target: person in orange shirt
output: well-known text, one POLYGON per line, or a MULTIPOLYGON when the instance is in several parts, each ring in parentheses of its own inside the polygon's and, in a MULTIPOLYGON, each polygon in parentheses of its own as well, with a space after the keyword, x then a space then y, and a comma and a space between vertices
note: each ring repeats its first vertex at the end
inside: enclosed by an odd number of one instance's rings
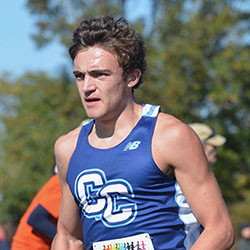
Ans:
POLYGON ((59 178, 57 174, 55 174, 49 179, 36 195, 24 214, 21 219, 18 226, 11 245, 12 250, 25 250, 29 249, 36 250, 43 250, 50 249, 51 244, 54 237, 57 231, 56 226, 59 215, 60 202, 61 198, 61 191, 60 187, 59 178))

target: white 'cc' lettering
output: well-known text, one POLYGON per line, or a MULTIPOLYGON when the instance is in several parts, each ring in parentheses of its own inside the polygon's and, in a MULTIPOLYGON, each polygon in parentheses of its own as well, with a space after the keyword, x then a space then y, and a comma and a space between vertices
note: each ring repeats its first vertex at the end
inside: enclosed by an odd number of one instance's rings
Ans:
POLYGON ((102 170, 96 169, 92 169, 88 170, 85 170, 80 173, 76 179, 75 184, 75 194, 77 198, 82 209, 83 214, 88 218, 93 218, 96 220, 101 220, 103 224, 109 227, 116 227, 126 225, 133 221, 136 216, 137 212, 137 205, 130 199, 134 197, 132 186, 128 182, 123 179, 107 180, 105 174, 102 170))

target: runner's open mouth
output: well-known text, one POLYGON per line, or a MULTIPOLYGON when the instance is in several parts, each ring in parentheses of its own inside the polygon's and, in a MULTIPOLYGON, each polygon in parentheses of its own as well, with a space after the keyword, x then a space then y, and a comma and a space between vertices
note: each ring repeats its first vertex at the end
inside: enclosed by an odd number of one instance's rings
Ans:
POLYGON ((88 102, 95 102, 101 100, 98 98, 92 98, 90 99, 85 99, 87 103, 88 102))

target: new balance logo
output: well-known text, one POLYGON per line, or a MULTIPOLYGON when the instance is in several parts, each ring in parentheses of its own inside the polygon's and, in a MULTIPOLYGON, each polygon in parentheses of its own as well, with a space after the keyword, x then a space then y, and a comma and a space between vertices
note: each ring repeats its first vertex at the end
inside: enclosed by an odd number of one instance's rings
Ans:
POLYGON ((123 151, 134 150, 138 148, 140 143, 142 142, 140 141, 134 141, 132 142, 128 142, 123 150, 123 151))

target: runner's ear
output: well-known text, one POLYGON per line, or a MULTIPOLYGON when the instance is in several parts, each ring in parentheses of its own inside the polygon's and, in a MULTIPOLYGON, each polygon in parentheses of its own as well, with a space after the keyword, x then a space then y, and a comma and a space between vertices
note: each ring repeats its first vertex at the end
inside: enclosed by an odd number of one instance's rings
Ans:
POLYGON ((141 71, 138 69, 134 69, 134 71, 128 75, 130 76, 127 77, 127 81, 128 87, 132 88, 134 86, 139 82, 141 75, 141 71))

